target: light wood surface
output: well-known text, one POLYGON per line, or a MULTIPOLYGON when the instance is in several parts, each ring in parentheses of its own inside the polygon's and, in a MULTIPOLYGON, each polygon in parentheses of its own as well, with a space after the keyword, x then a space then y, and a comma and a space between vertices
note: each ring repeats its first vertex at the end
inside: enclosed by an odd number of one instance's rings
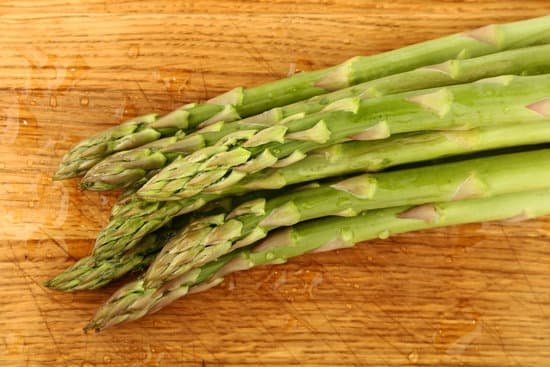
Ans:
POLYGON ((149 318, 98 334, 83 334, 81 327, 115 288, 67 295, 46 290, 41 283, 89 252, 95 234, 106 222, 114 195, 78 191, 76 181, 52 182, 50 178, 61 155, 81 138, 130 117, 153 110, 165 113, 181 104, 207 98, 238 85, 252 85, 286 76, 290 69, 307 70, 333 65, 357 54, 370 54, 494 22, 506 22, 550 13, 549 1, 376 1, 372 0, 170 1, 29 1, 5 0, 0 3, 0 366, 276 366, 293 365, 322 366, 394 366, 413 365, 464 366, 550 366, 550 218, 515 224, 478 224, 428 231, 371 242, 349 250, 304 256, 287 264, 230 276, 219 288, 183 299, 149 318))

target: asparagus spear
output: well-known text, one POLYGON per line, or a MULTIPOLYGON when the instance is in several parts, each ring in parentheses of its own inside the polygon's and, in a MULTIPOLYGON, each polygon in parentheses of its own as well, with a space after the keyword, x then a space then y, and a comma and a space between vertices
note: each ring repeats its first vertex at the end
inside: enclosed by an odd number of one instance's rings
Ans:
POLYGON ((166 244, 156 259, 149 267, 144 277, 146 286, 156 286, 181 275, 193 268, 200 266, 236 249, 253 243, 267 236, 268 232, 274 229, 325 216, 354 216, 366 210, 397 206, 492 196, 518 191, 528 191, 546 188, 550 185, 550 149, 545 149, 456 162, 375 174, 365 174, 274 197, 270 199, 260 198, 242 204, 230 212, 218 215, 215 222, 197 231, 190 226, 177 235, 166 244))
POLYGON ((99 262, 92 256, 84 257, 68 269, 56 277, 45 283, 46 287, 66 291, 73 291, 99 288, 118 278, 132 271, 145 267, 151 263, 160 249, 165 245, 169 238, 173 236, 178 232, 178 228, 168 228, 170 229, 159 230, 146 236, 133 248, 121 256, 105 259, 99 262))
POLYGON ((61 179, 82 175, 97 162, 115 152, 125 150, 155 141, 164 136, 170 136, 183 131, 188 131, 220 121, 232 121, 240 118, 257 114, 274 107, 286 105, 290 103, 366 81, 458 57, 473 57, 497 52, 505 49, 518 48, 550 42, 550 16, 499 25, 490 25, 482 28, 412 45, 404 48, 376 55, 355 57, 337 66, 322 70, 297 74, 291 77, 252 88, 237 88, 201 104, 186 105, 162 117, 155 114, 151 114, 137 118, 102 132, 82 141, 72 148, 62 159, 54 178, 61 179))
POLYGON ((168 137, 134 149, 117 153, 105 159, 90 169, 81 181, 81 188, 100 191, 126 187, 148 175, 154 170, 162 168, 175 159, 201 148, 214 145, 224 139, 244 139, 250 131, 257 130, 259 122, 263 125, 273 125, 281 122, 281 120, 318 112, 328 105, 342 99, 355 96, 376 97, 409 91, 468 82, 488 77, 509 74, 527 75, 550 72, 550 44, 506 51, 466 60, 449 60, 442 64, 419 68, 414 70, 377 79, 304 101, 266 111, 262 114, 254 116, 232 123, 219 123, 216 130, 211 128, 188 135, 168 137))
POLYGON ((220 283, 227 274, 266 264, 278 264, 286 262, 290 258, 310 252, 318 252, 350 247, 359 242, 381 237, 385 238, 390 235, 424 229, 475 222, 508 219, 520 220, 550 214, 550 191, 546 189, 541 191, 529 191, 491 197, 423 205, 395 207, 366 212, 352 218, 330 217, 311 221, 274 232, 256 246, 252 245, 228 254, 215 261, 190 271, 157 288, 147 288, 143 279, 132 282, 119 289, 96 313, 84 330, 99 330, 124 322, 134 320, 157 311, 175 300, 188 294, 204 291, 220 283))
MULTIPOLYGON (((253 200, 259 195, 265 195, 269 196, 270 192, 256 192, 251 194, 233 198, 225 198, 211 202, 196 212, 177 218, 156 231, 145 236, 134 247, 123 253, 112 257, 99 260, 93 256, 84 257, 62 273, 45 283, 46 287, 68 292, 99 288, 128 273, 146 268, 153 260, 162 247, 166 244, 168 240, 188 225, 190 221, 199 222, 201 217, 207 217, 214 214, 226 212, 248 200, 253 200)), ((122 206, 127 197, 122 196, 118 204, 122 206)))
POLYGON ((191 198, 165 202, 149 202, 139 199, 135 195, 116 208, 116 214, 97 237, 94 254, 97 258, 110 258, 131 248, 146 234, 162 226, 174 217, 196 210, 208 202, 223 196, 235 195, 262 189, 274 189, 303 182, 357 172, 372 172, 403 164, 497 148, 550 142, 550 120, 534 123, 489 127, 463 131, 449 131, 398 135, 385 140, 361 142, 357 141, 333 146, 309 155, 303 160, 285 167, 267 169, 237 183, 217 194, 203 193, 191 198))
POLYGON ((178 159, 163 169, 140 188, 136 194, 147 200, 174 200, 191 197, 202 192, 217 193, 233 185, 252 173, 270 167, 283 165, 305 158, 309 151, 350 140, 373 140, 387 138, 393 134, 424 130, 453 129, 465 129, 486 125, 506 124, 515 121, 539 121, 550 118, 550 73, 539 76, 524 77, 510 75, 486 79, 473 83, 411 92, 372 99, 351 98, 338 101, 326 107, 326 111, 286 123, 255 131, 246 139, 233 145, 221 144, 201 149, 186 157, 178 159))

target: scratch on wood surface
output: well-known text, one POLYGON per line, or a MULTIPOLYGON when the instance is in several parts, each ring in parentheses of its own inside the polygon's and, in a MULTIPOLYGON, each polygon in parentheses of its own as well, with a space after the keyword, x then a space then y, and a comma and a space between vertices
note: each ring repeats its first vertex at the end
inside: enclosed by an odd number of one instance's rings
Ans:
MULTIPOLYGON (((267 295, 272 297, 276 301, 278 305, 284 305, 288 314, 293 316, 297 320, 307 329, 312 333, 315 334, 319 332, 311 323, 301 316, 298 309, 294 306, 293 302, 287 299, 282 293, 280 288, 275 288, 271 287, 272 292, 267 292, 267 295), (289 312, 288 308, 292 309, 289 312), (279 297, 276 296, 277 293, 279 297)), ((295 363, 300 364, 298 357, 283 344, 283 346, 295 360, 295 363)), ((268 277, 263 279, 262 281, 255 281, 256 284, 260 283, 264 283, 271 279, 274 273, 270 272, 268 277)), ((328 349, 332 349, 330 343, 322 339, 321 341, 325 344, 328 349)), ((260 322, 261 322, 265 330, 265 325, 259 317, 255 315, 255 318, 260 322)), ((323 315, 327 322, 329 322, 325 315, 323 315)), ((317 309, 319 307, 316 305, 317 309)))
POLYGON ((11 251, 12 257, 10 260, 13 265, 18 269, 25 279, 29 280, 36 285, 41 289, 43 289, 41 284, 26 272, 21 266, 13 248, 12 242, 8 241, 9 246, 11 251))
MULTIPOLYGON (((184 328, 188 331, 189 335, 195 335, 194 341, 195 340, 197 340, 207 353, 218 363, 219 363, 219 361, 215 354, 210 350, 206 343, 204 343, 201 337, 201 333, 194 333, 186 323, 183 323, 184 328)), ((193 343, 193 347, 194 349, 194 345, 193 343)))
MULTIPOLYGON (((373 305, 387 317, 392 321, 392 325, 398 325, 403 332, 404 332, 413 339, 413 340, 418 341, 415 335, 399 321, 395 318, 387 311, 382 308, 378 302, 377 302, 373 299, 372 299, 368 302, 373 305)), ((365 264, 364 266, 365 270, 366 270, 372 274, 374 274, 373 270, 367 265, 365 264)), ((405 352, 401 351, 402 350, 396 349, 402 354, 406 355, 405 352)), ((319 263, 321 266, 325 266, 323 264, 319 263)))
POLYGON ((44 314, 39 302, 37 299, 35 294, 30 285, 26 285, 33 299, 33 301, 45 326, 50 337, 53 343, 59 354, 60 355, 62 355, 62 351, 55 338, 47 319, 44 314))
MULTIPOLYGON (((269 337, 274 344, 276 341, 266 326, 265 323, 261 317, 260 315, 254 314, 254 317, 257 322, 262 326, 263 330, 263 335, 269 336, 269 337)), ((292 351, 288 349, 285 343, 280 343, 285 350, 288 354, 288 355, 294 359, 293 363, 299 364, 299 360, 292 351)), ((256 361, 265 367, 265 363, 260 360, 256 361)))
POLYGON ((487 332, 496 339, 496 343, 501 351, 505 358, 507 363, 514 363, 514 365, 519 366, 521 365, 514 356, 509 354, 503 340, 501 333, 493 326, 489 325, 487 321, 483 321, 483 330, 487 332))
POLYGON ((39 231, 44 234, 53 242, 55 246, 61 250, 67 257, 76 262, 78 259, 69 253, 63 244, 58 240, 52 236, 45 230, 41 228, 40 227, 39 231))
POLYGON ((321 307, 319 307, 318 303, 314 300, 312 300, 319 313, 325 320, 327 324, 333 332, 337 335, 339 340, 343 343, 348 351, 353 357, 354 361, 354 365, 359 366, 360 366, 361 362, 359 358, 352 347, 351 347, 343 337, 339 330, 337 329, 326 315, 326 314, 321 307))
MULTIPOLYGON (((343 337, 340 332, 333 324, 327 316, 323 309, 319 305, 317 301, 310 296, 310 301, 312 301, 319 313, 324 319, 331 330, 337 335, 339 340, 344 344, 349 353, 353 356, 355 365, 360 365, 360 360, 356 353, 346 341, 343 337)), ((324 265, 318 262, 314 262, 319 266, 326 271, 324 265)), ((334 286, 334 284, 331 285, 334 286)))
POLYGON ((245 40, 247 45, 254 51, 254 54, 250 52, 246 46, 243 46, 243 50, 257 62, 261 67, 265 67, 273 78, 279 78, 282 76, 275 72, 275 71, 267 59, 263 55, 256 47, 253 41, 251 41, 248 35, 241 28, 238 24, 232 21, 233 26, 239 33, 241 37, 245 40))
POLYGON ((43 290, 43 286, 32 277, 22 268, 20 263, 16 256, 11 241, 9 244, 12 256, 11 262, 19 271, 25 278, 31 280, 31 282, 25 284, 26 287, 41 318, 43 322, 48 334, 50 338, 57 350, 60 356, 62 354, 61 350, 56 340, 48 322, 45 316, 38 300, 32 288, 32 283, 39 287, 39 289, 43 290))
MULTIPOLYGON (((314 326, 305 319, 298 316, 299 312, 298 311, 291 300, 283 296, 280 288, 273 289, 273 287, 269 288, 277 292, 267 292, 266 295, 277 301, 277 304, 282 305, 286 308, 287 313, 294 315, 300 323, 302 325, 312 333, 317 333, 318 331, 314 326), (290 311, 287 309, 289 308, 293 309, 290 311), (276 297, 277 293, 280 297, 276 297)), ((260 280, 254 278, 254 284, 256 285, 256 289, 260 289, 262 285, 267 283, 272 278, 274 274, 271 270, 272 266, 261 269, 256 269, 253 274, 263 274, 260 270, 267 270, 269 274, 267 277, 264 277, 260 280)))
POLYGON ((198 61, 200 65, 198 69, 196 67, 193 71, 193 75, 194 74, 198 72, 200 74, 202 85, 203 92, 203 96, 202 101, 207 101, 210 97, 208 90, 206 79, 204 73, 205 75, 205 70, 206 70, 202 59, 199 59, 198 61))
MULTIPOLYGON (((385 343, 402 355, 406 357, 407 353, 401 350, 393 343, 387 338, 383 336, 376 330, 376 336, 382 340, 385 343)), ((338 287, 339 289, 343 289, 343 293, 349 298, 351 299, 348 291, 344 288, 339 286, 333 282, 330 277, 327 277, 327 281, 334 287, 338 287)), ((380 306, 374 299, 370 299, 368 303, 373 305, 380 311, 385 314, 389 314, 384 310, 380 306)), ((396 323, 405 331, 411 336, 415 339, 414 335, 413 335, 396 320, 392 318, 392 321, 396 323)), ((363 310, 358 310, 368 319, 373 320, 370 313, 364 313, 363 310)), ((313 260, 316 264, 325 269, 325 265, 315 260, 313 260)), ((370 270, 366 264, 363 268, 372 273, 371 268, 370 270)), ((384 356, 380 357, 384 360, 384 362, 389 364, 389 362, 384 356)), ((354 357, 358 358, 357 357, 354 352, 354 357)))
POLYGON ((524 268, 522 263, 517 254, 514 247, 509 238, 505 228, 504 229, 504 224, 500 223, 497 225, 504 236, 507 244, 514 257, 517 264, 522 273, 523 277, 528 285, 531 295, 531 296, 538 308, 544 318, 546 318, 546 314, 542 306, 538 300, 537 300, 535 291, 533 286, 524 268))
POLYGON ((138 80, 134 80, 134 81, 138 87, 139 90, 141 94, 147 102, 150 109, 152 110, 156 109, 155 108, 153 104, 143 89, 141 85, 138 80))

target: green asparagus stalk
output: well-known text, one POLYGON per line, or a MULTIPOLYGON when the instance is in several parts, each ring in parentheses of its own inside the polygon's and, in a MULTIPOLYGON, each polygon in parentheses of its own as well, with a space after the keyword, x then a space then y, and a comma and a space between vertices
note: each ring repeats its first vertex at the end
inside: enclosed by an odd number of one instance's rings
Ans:
POLYGON ((218 194, 203 193, 192 198, 163 202, 147 202, 134 196, 118 206, 110 222, 101 232, 97 238, 94 253, 97 258, 110 258, 131 248, 146 234, 162 226, 174 217, 196 210, 206 203, 222 196, 237 195, 256 190, 281 188, 289 185, 358 172, 372 172, 404 164, 457 155, 500 148, 550 142, 550 124, 547 120, 541 122, 488 127, 464 131, 448 131, 425 133, 414 133, 394 136, 384 140, 372 141, 355 141, 333 146, 316 152, 303 160, 285 167, 267 169, 235 184, 218 194))
POLYGON ((220 283, 227 274, 267 264, 281 264, 292 258, 303 254, 352 247, 356 243, 380 237, 385 238, 395 234, 431 228, 475 222, 510 219, 515 220, 527 219, 550 214, 550 191, 546 189, 541 191, 529 191, 491 197, 414 206, 404 206, 368 211, 351 218, 331 217, 314 220, 274 232, 256 246, 252 245, 228 254, 215 261, 190 271, 157 288, 148 288, 143 279, 132 282, 119 289, 96 313, 84 330, 99 330, 124 322, 134 320, 157 311, 177 299, 186 295, 206 290, 220 283))
POLYGON ((338 101, 326 107, 326 111, 300 119, 258 130, 252 130, 250 135, 242 141, 232 144, 220 144, 198 150, 189 156, 178 159, 163 169, 140 188, 137 193, 141 198, 152 201, 159 200, 174 200, 191 197, 202 192, 218 193, 253 173, 269 167, 285 165, 306 158, 308 151, 351 140, 367 141, 387 138, 394 134, 424 130, 465 129, 487 125, 507 124, 515 121, 530 122, 550 119, 550 73, 545 75, 525 77, 511 75, 481 80, 474 83, 417 91, 371 99, 355 97, 338 101))
POLYGON ((260 198, 242 204, 230 212, 216 216, 216 220, 197 230, 190 226, 169 241, 148 269, 144 277, 146 286, 157 286, 236 249, 249 245, 267 236, 269 231, 284 226, 289 226, 305 221, 327 216, 354 216, 363 211, 388 207, 494 196, 519 191, 529 191, 542 189, 550 186, 550 149, 499 155, 483 158, 375 174, 365 174, 288 193, 268 199, 260 198))
POLYGON ((319 112, 328 105, 342 99, 355 96, 367 97, 376 97, 409 91, 468 82, 494 76, 509 74, 526 75, 550 72, 550 44, 506 51, 470 59, 460 60, 461 59, 450 60, 442 64, 419 68, 414 70, 388 76, 282 107, 275 108, 255 116, 231 123, 219 122, 214 131, 212 127, 184 136, 167 137, 141 147, 117 153, 105 159, 90 169, 81 181, 81 188, 99 191, 126 187, 148 175, 153 171, 164 167, 175 159, 201 148, 214 145, 223 140, 244 139, 250 131, 258 130, 258 124, 270 126, 280 123, 282 120, 319 112))
MULTIPOLYGON (((146 268, 153 260, 162 247, 166 244, 168 240, 188 225, 191 220, 198 222, 199 218, 226 212, 248 200, 253 200, 259 195, 270 195, 270 192, 258 192, 240 197, 226 198, 210 202, 198 211, 175 219, 158 230, 143 237, 135 246, 122 254, 110 258, 98 259, 93 256, 88 256, 83 258, 59 275, 44 284, 49 288, 69 292, 99 288, 133 271, 138 271, 146 268)), ((125 201, 124 196, 119 204, 125 201)))
POLYGON ((85 139, 72 148, 62 159, 54 178, 63 179, 81 175, 102 159, 116 152, 129 149, 152 142, 164 137, 206 126, 219 121, 231 121, 263 112, 271 108, 284 105, 370 80, 455 58, 462 58, 480 56, 508 49, 525 47, 530 45, 550 43, 550 16, 499 25, 490 25, 482 28, 408 46, 401 49, 371 56, 361 56, 353 58, 337 66, 317 71, 300 73, 288 78, 251 88, 237 88, 201 104, 186 105, 162 117, 155 114, 151 114, 134 119, 85 139))
POLYGON ((95 258, 91 256, 84 257, 68 269, 56 277, 44 284, 49 288, 65 291, 74 291, 99 288, 118 278, 132 271, 144 268, 150 264, 160 249, 167 243, 168 239, 175 235, 180 228, 169 228, 159 230, 149 234, 139 241, 137 245, 121 256, 114 257, 97 262, 95 258))

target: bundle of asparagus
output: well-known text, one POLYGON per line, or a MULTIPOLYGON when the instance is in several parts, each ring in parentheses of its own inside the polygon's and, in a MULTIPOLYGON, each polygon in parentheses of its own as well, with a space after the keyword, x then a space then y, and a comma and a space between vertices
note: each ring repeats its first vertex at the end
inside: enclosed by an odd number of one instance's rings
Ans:
POLYGON ((98 236, 92 253, 47 283, 51 288, 67 291, 97 288, 131 271, 146 269, 139 279, 121 288, 100 308, 87 328, 98 330, 154 312, 183 295, 208 289, 222 281, 225 274, 265 264, 278 264, 303 253, 349 247, 360 241, 419 229, 487 220, 526 219, 550 213, 550 106, 550 20, 550 16, 520 22, 489 26, 376 55, 357 57, 333 68, 300 74, 254 88, 237 88, 202 104, 186 105, 162 117, 150 113, 84 140, 63 157, 56 179, 84 175, 80 187, 92 190, 127 189, 112 210, 110 221, 98 236))
POLYGON ((321 111, 332 103, 349 97, 360 96, 364 98, 375 97, 409 91, 468 82, 492 76, 515 74, 521 75, 546 73, 550 71, 550 44, 507 51, 476 58, 451 60, 439 65, 428 67, 423 67, 407 72, 392 75, 333 92, 319 97, 270 110, 260 115, 244 119, 232 124, 220 122, 214 127, 185 136, 169 137, 144 146, 115 154, 105 159, 89 170, 80 183, 84 189, 100 191, 126 187, 145 177, 153 171, 164 167, 175 159, 203 147, 222 143, 226 145, 245 138, 250 131, 258 129, 258 124, 272 125, 284 123, 285 119, 296 118, 321 111))
POLYGON ((384 238, 392 234, 465 223, 509 219, 527 219, 550 214, 550 190, 528 191, 488 198, 425 204, 418 206, 405 206, 388 208, 360 214, 351 218, 331 217, 304 223, 272 234, 266 239, 254 246, 249 246, 231 253, 172 280, 157 288, 146 288, 142 279, 132 282, 121 288, 100 308, 84 330, 94 329, 97 331, 122 322, 134 320, 157 311, 178 298, 206 290, 220 283, 226 274, 266 264, 280 264, 292 257, 301 255, 308 252, 325 251, 349 247, 359 242, 380 237, 384 238))
POLYGON ((401 49, 372 56, 361 56, 353 58, 337 66, 318 71, 297 74, 289 78, 247 89, 239 87, 201 104, 188 104, 162 117, 152 113, 134 119, 84 140, 71 149, 63 158, 59 168, 54 177, 60 179, 73 177, 81 175, 104 158, 115 152, 122 151, 155 141, 164 136, 171 136, 209 125, 219 121, 233 121, 240 118, 261 113, 271 108, 280 106, 370 80, 455 58, 464 58, 485 55, 508 49, 513 49, 538 44, 546 44, 550 42, 550 29, 547 16, 508 24, 491 25, 468 32, 461 33, 413 45, 401 49))

